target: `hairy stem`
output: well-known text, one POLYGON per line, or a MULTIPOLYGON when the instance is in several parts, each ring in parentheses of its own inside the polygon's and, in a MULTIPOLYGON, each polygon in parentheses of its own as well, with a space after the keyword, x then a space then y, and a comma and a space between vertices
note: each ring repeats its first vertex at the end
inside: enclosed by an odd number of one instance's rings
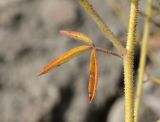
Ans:
POLYGON ((96 11, 94 9, 90 3, 89 4, 88 0, 80 0, 81 4, 87 13, 92 17, 103 33, 106 38, 110 40, 117 49, 121 51, 122 54, 125 54, 126 51, 122 44, 121 44, 119 40, 113 33, 109 28, 103 21, 96 11))
POLYGON ((125 94, 125 122, 133 122, 134 120, 134 109, 133 111, 134 103, 134 89, 133 85, 134 79, 133 81, 134 69, 134 60, 135 44, 136 27, 136 26, 138 10, 138 0, 131 0, 130 16, 129 23, 128 36, 126 48, 127 48, 127 54, 124 58, 124 78, 125 90, 124 88, 125 94))

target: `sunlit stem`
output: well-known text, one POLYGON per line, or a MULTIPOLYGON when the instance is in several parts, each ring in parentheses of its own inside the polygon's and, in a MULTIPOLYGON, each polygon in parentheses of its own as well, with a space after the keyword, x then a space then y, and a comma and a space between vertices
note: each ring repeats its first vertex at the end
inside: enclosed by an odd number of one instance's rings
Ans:
POLYGON ((125 107, 125 122, 134 122, 134 85, 133 87, 134 79, 134 57, 136 38, 136 27, 138 11, 138 0, 130 0, 131 3, 130 8, 130 16, 128 30, 127 46, 126 44, 127 53, 125 57, 124 55, 124 87, 125 107))

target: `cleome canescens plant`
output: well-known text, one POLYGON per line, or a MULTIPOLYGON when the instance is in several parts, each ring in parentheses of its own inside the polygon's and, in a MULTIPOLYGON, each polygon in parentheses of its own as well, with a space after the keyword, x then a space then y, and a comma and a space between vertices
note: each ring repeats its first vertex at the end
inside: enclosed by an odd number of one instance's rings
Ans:
POLYGON ((91 50, 90 62, 89 71, 90 75, 89 79, 89 83, 88 90, 89 94, 88 99, 89 103, 91 103, 95 95, 98 83, 98 73, 99 75, 98 68, 98 60, 96 52, 98 51, 101 52, 115 56, 120 57, 121 57, 121 55, 117 53, 110 51, 109 51, 105 49, 96 47, 91 38, 90 38, 86 35, 79 32, 69 31, 60 31, 61 34, 68 36, 74 39, 82 42, 85 43, 84 45, 74 48, 63 54, 56 58, 52 61, 39 72, 38 75, 39 76, 49 72, 50 71, 55 68, 66 62, 75 57, 87 51, 91 50))
MULTIPOLYGON (((98 78, 99 74, 98 63, 97 52, 101 52, 121 58, 123 60, 124 76, 124 99, 125 117, 124 115, 125 122, 139 122, 139 113, 142 94, 143 83, 144 75, 146 64, 147 51, 148 49, 147 43, 149 36, 150 30, 150 26, 151 22, 158 27, 159 27, 159 23, 158 23, 152 18, 153 0, 146 0, 147 4, 146 5, 146 13, 141 12, 138 7, 139 3, 139 0, 130 0, 130 13, 129 22, 127 26, 128 28, 128 33, 127 37, 126 46, 122 46, 120 39, 115 35, 114 34, 109 27, 102 19, 94 8, 90 3, 89 0, 79 0, 79 1, 81 5, 84 9, 86 13, 90 15, 90 16, 94 21, 97 25, 103 34, 105 38, 109 40, 118 51, 118 54, 117 52, 113 52, 109 50, 97 47, 91 38, 84 34, 79 32, 69 31, 60 31, 60 33, 69 37, 76 40, 80 41, 84 43, 84 45, 75 48, 70 50, 62 55, 61 55, 53 60, 38 73, 39 76, 49 72, 50 71, 55 68, 75 57, 85 52, 90 51, 91 51, 90 60, 89 72, 90 74, 89 78, 88 93, 89 91, 88 100, 90 104, 93 100, 95 96, 98 83, 98 78), (144 32, 142 38, 141 50, 140 63, 137 83, 135 88, 134 80, 135 82, 134 70, 135 66, 134 65, 134 55, 137 42, 141 39, 137 37, 139 36, 136 29, 137 23, 137 19, 139 15, 143 15, 145 18, 144 32)), ((160 83, 160 80, 156 78, 150 76, 150 80, 158 84, 160 83)))

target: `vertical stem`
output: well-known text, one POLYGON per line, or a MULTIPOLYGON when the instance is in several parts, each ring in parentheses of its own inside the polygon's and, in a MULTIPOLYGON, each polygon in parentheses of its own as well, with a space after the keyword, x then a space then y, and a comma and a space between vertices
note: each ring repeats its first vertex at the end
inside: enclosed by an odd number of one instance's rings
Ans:
POLYGON ((129 25, 128 33, 127 46, 126 45, 127 50, 127 54, 124 58, 124 81, 125 87, 124 92, 125 90, 125 122, 133 122, 134 120, 134 109, 133 111, 134 103, 134 90, 133 83, 134 67, 134 60, 135 40, 136 30, 136 26, 138 10, 138 0, 131 0, 130 16, 129 25))
POLYGON ((147 0, 147 5, 146 9, 147 15, 145 19, 144 31, 142 40, 141 49, 140 61, 139 66, 138 74, 137 87, 136 94, 135 105, 134 112, 135 118, 135 122, 138 122, 138 118, 140 106, 140 104, 142 93, 143 80, 144 76, 144 71, 146 63, 147 46, 147 42, 150 30, 150 21, 152 10, 152 0, 147 0))

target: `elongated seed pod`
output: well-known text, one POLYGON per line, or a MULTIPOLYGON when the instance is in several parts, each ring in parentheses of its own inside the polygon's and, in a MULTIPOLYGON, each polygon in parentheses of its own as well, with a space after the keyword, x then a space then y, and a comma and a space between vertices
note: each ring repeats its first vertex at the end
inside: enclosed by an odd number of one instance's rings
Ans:
POLYGON ((90 104, 91 103, 95 95, 98 83, 98 63, 96 54, 96 50, 94 48, 91 53, 90 62, 90 66, 89 73, 90 71, 89 86, 88 88, 89 96, 88 98, 90 104))
POLYGON ((60 33, 74 39, 85 43, 88 44, 92 44, 93 43, 92 39, 85 34, 79 32, 71 31, 67 31, 63 30, 61 31, 60 32, 60 33))
POLYGON ((38 75, 39 76, 43 74, 47 73, 54 68, 66 62, 72 58, 78 55, 79 55, 84 52, 88 51, 88 50, 92 48, 89 46, 83 45, 85 46, 80 46, 72 49, 60 56, 56 58, 52 61, 39 72, 38 75))

